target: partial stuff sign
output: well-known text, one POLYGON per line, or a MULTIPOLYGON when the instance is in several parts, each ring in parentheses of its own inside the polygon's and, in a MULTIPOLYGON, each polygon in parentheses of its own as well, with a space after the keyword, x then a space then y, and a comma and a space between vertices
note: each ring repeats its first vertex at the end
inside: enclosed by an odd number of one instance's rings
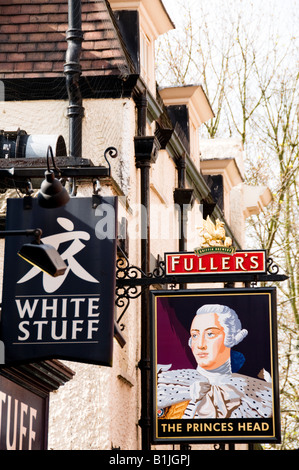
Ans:
POLYGON ((268 288, 241 289, 230 289, 187 290, 169 291, 152 291, 152 359, 153 407, 153 443, 213 442, 280 442, 280 424, 277 347, 276 314, 276 288, 268 288))
POLYGON ((43 398, 0 375, 0 450, 45 450, 47 447, 47 436, 45 431, 48 417, 48 398, 43 398))
POLYGON ((1 336, 5 349, 5 365, 24 362, 53 358, 111 366, 114 324, 115 267, 116 261, 116 223, 117 199, 113 197, 98 197, 94 198, 72 198, 64 207, 56 209, 44 209, 39 206, 36 199, 32 199, 32 209, 24 209, 23 199, 9 199, 7 208, 6 230, 19 230, 35 228, 42 228, 42 242, 54 246, 68 266, 64 274, 55 278, 30 265, 18 256, 17 252, 24 243, 30 243, 29 237, 15 236, 6 238, 3 289, 1 336))

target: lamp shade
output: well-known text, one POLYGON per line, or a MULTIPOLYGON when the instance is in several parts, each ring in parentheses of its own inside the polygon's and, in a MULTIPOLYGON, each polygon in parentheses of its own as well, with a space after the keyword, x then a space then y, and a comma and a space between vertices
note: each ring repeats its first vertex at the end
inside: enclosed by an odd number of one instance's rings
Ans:
POLYGON ((19 251, 18 255, 33 265, 38 267, 43 271, 54 277, 56 277, 64 274, 64 273, 67 268, 67 266, 57 251, 53 246, 41 243, 38 244, 34 243, 29 244, 24 244, 19 251))
POLYGON ((40 190, 38 194, 38 202, 41 207, 48 208, 56 208, 60 207, 64 205, 69 201, 70 197, 67 191, 58 179, 56 179, 52 171, 45 171, 45 178, 41 185, 40 190))

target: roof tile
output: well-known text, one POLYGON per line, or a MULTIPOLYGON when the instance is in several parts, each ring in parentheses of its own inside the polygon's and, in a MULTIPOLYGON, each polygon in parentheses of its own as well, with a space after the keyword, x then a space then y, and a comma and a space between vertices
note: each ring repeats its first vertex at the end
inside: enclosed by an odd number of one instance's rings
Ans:
MULTIPOLYGON (((0 11, 0 79, 10 78, 22 78, 63 76, 65 53, 67 49, 66 32, 68 28, 68 0, 54 0, 49 4, 45 4, 40 0, 1 0, 0 11)), ((82 28, 84 35, 80 62, 83 75, 121 74, 126 69, 130 71, 131 63, 121 45, 119 34, 112 20, 105 0, 82 0, 82 28)))

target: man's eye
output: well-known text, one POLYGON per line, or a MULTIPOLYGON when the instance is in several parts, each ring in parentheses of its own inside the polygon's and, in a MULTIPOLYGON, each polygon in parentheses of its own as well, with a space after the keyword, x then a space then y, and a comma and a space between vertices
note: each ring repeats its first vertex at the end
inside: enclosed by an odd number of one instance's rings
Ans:
POLYGON ((217 331, 211 330, 206 332, 207 336, 207 337, 212 338, 216 337, 217 335, 217 331))

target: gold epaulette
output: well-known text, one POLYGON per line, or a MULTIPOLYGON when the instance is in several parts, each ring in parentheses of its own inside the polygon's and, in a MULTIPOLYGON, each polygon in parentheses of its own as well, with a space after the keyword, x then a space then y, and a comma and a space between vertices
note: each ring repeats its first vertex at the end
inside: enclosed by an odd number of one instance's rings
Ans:
POLYGON ((159 418, 160 419, 180 419, 182 418, 187 407, 189 403, 189 401, 184 401, 177 404, 171 406, 165 409, 164 415, 159 418))

